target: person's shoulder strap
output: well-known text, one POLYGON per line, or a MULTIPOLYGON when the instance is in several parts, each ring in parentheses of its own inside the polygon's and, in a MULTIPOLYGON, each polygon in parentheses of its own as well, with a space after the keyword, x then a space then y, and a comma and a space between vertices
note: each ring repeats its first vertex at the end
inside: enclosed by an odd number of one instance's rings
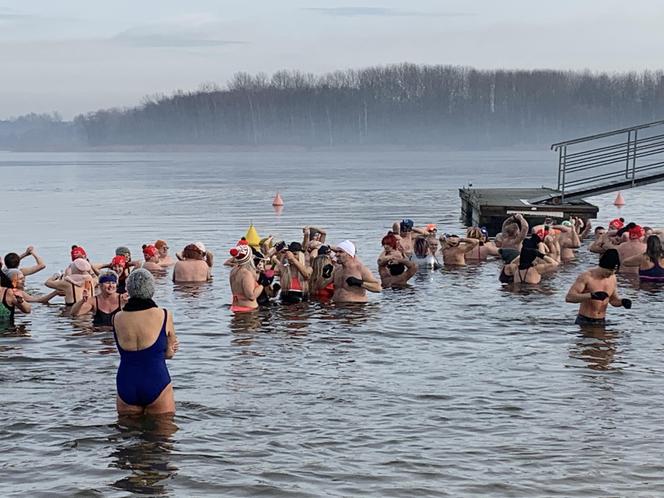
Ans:
POLYGON ((162 327, 166 332, 166 327, 168 315, 168 311, 165 307, 163 310, 164 312, 164 318, 162 326, 162 327))

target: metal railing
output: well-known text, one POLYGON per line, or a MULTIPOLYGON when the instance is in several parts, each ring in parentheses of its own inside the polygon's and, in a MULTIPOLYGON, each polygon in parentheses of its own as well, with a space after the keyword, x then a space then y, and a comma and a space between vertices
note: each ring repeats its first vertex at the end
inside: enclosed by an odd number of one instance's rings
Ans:
POLYGON ((651 130, 664 125, 664 120, 636 126, 552 144, 551 149, 559 152, 558 185, 557 189, 561 194, 561 202, 565 201, 565 195, 582 194, 584 190, 592 191, 602 187, 609 189, 613 185, 622 188, 637 186, 640 180, 645 183, 648 178, 664 173, 664 129, 660 128, 655 134, 651 134, 651 130), (579 150, 580 144, 587 144, 594 141, 593 147, 579 150))

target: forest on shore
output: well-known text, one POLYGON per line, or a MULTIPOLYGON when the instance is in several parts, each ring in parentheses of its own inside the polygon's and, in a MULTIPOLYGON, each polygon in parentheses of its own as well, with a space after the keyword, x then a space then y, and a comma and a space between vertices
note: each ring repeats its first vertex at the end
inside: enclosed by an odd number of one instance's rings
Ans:
POLYGON ((484 147, 508 147, 550 143, 587 134, 664 119, 664 72, 605 73, 553 70, 481 70, 458 66, 404 64, 340 71, 319 75, 294 71, 279 71, 271 75, 238 73, 224 86, 206 85, 194 91, 177 91, 172 94, 147 97, 136 107, 98 110, 77 116, 71 121, 64 121, 57 115, 28 115, 0 122, 0 148, 151 146, 167 145, 234 146, 343 146, 428 145, 455 148, 484 147))

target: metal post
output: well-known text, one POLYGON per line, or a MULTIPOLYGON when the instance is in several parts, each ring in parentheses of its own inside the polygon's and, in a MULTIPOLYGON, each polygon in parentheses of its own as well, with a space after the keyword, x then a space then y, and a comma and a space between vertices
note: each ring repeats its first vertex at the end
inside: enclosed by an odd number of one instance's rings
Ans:
POLYGON ((634 130, 634 143, 632 157, 632 186, 636 185, 635 184, 635 171, 637 152, 637 142, 638 144, 637 136, 638 130, 634 130))
POLYGON ((632 130, 629 130, 628 133, 627 142, 627 146, 625 172, 625 178, 628 179, 629 177, 630 154, 630 151, 632 147, 632 130))
POLYGON ((566 167, 567 145, 564 145, 561 152, 562 152, 562 178, 561 189, 560 189, 562 193, 561 198, 561 204, 564 204, 565 198, 565 185, 566 167))
POLYGON ((560 191, 561 189, 561 179, 563 163, 562 160, 562 147, 558 149, 559 151, 559 168, 558 175, 557 190, 560 191))

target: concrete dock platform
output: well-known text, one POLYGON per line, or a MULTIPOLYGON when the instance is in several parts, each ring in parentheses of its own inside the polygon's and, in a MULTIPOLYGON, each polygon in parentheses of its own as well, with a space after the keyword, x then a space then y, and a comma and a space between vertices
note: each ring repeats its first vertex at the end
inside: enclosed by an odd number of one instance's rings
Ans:
POLYGON ((501 231, 503 222, 509 215, 519 213, 523 215, 531 226, 542 223, 548 217, 558 220, 567 219, 571 216, 575 216, 585 219, 593 219, 597 217, 599 208, 581 199, 566 200, 561 203, 556 197, 549 204, 541 202, 535 203, 530 200, 540 199, 560 193, 554 189, 542 187, 538 188, 502 188, 476 189, 472 187, 459 189, 459 195, 462 201, 461 218, 463 223, 467 226, 482 226, 486 227, 490 235, 494 236, 501 231))

